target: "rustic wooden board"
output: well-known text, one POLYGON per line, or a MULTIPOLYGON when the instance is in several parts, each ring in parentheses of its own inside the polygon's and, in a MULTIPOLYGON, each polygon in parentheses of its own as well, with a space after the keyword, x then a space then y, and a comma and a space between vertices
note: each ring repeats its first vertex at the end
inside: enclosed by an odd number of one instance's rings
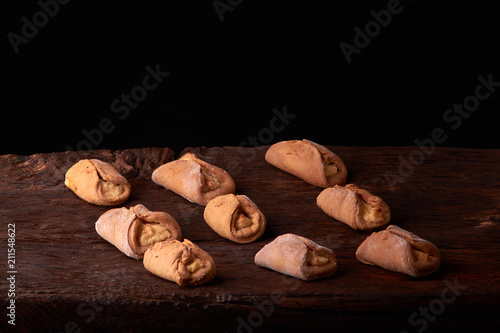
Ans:
MULTIPOLYGON (((326 216, 316 205, 316 198, 321 190, 267 164, 263 158, 267 147, 249 148, 224 147, 208 148, 185 148, 205 160, 229 171, 236 181, 238 193, 248 195, 261 209, 269 221, 266 233, 255 243, 240 245, 221 238, 206 225, 202 218, 203 208, 153 183, 149 178, 153 169, 175 157, 170 149, 150 148, 116 151, 65 152, 27 156, 0 155, 0 199, 2 267, 7 272, 7 223, 16 223, 16 332, 111 332, 158 331, 165 326, 171 331, 253 332, 287 330, 348 331, 381 329, 397 332, 439 331, 445 328, 498 328, 500 304, 500 150, 476 150, 452 148, 438 148, 411 172, 401 164, 402 159, 417 161, 417 147, 329 147, 345 161, 349 171, 349 181, 382 197, 391 208, 394 223, 434 243, 441 250, 442 264, 438 272, 428 277, 419 279, 361 264, 354 256, 356 248, 370 233, 354 230, 326 216), (91 157, 110 161, 128 178, 132 188, 132 194, 124 207, 142 203, 152 210, 166 211, 178 220, 185 238, 192 240, 214 257, 217 267, 217 276, 211 283, 194 288, 183 288, 154 276, 144 269, 142 262, 127 257, 97 235, 93 224, 108 208, 91 205, 81 200, 64 186, 64 172, 79 159, 91 157), (319 281, 305 282, 256 266, 252 261, 256 252, 277 236, 288 232, 302 235, 334 250, 338 259, 338 270, 333 277, 319 281), (398 175, 398 166, 402 174, 392 190, 386 180, 387 172, 398 175), (458 285, 454 295, 448 285, 458 285)), ((8 283, 2 278, 2 309, 6 308, 8 283)), ((10 328, 3 310, 0 328, 10 328)))

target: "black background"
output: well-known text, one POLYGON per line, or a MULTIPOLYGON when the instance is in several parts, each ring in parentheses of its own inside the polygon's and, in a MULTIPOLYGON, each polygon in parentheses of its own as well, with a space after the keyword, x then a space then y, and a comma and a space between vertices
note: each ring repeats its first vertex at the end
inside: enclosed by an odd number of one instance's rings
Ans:
POLYGON ((59 6, 58 11, 16 54, 8 38, 9 31, 22 36, 23 16, 33 23, 33 15, 42 10, 37 1, 2 1, 1 20, 1 93, 2 121, 0 154, 31 154, 89 147, 81 144, 86 138, 83 132, 98 128, 102 119, 109 118, 115 129, 104 134, 92 148, 120 149, 153 146, 168 146, 178 152, 185 146, 206 146, 241 145, 250 136, 256 137, 258 144, 267 144, 282 140, 307 138, 326 145, 414 145, 416 140, 426 140, 435 128, 442 128, 447 136, 440 146, 483 148, 500 148, 499 120, 500 88, 479 104, 479 108, 456 129, 442 119, 445 111, 474 93, 480 75, 500 82, 499 58, 500 28, 497 10, 492 6, 455 2, 438 5, 434 2, 401 0, 401 12, 392 16, 390 22, 348 63, 339 46, 342 41, 354 45, 355 27, 363 29, 367 23, 374 20, 370 12, 386 9, 389 1, 342 2, 328 1, 219 1, 234 4, 220 19, 213 1, 121 1, 91 2, 74 0, 59 6), (171 74, 122 120, 111 109, 112 102, 142 83, 146 66, 157 67, 171 74), (269 134, 270 121, 274 116, 273 110, 285 109, 295 116, 280 132, 269 134))

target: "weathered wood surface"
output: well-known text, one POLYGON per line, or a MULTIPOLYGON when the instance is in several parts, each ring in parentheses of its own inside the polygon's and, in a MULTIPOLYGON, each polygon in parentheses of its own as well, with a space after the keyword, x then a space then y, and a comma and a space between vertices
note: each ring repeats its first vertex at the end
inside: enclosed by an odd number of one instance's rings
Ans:
MULTIPOLYGON (((434 243, 441 250, 442 264, 438 272, 428 277, 418 279, 361 264, 355 257, 355 250, 369 233, 354 230, 326 216, 316 205, 316 198, 321 190, 267 164, 264 159, 265 148, 186 148, 203 159, 229 171, 235 179, 238 193, 248 195, 267 217, 268 226, 264 235, 255 243, 241 245, 222 239, 203 222, 203 208, 153 183, 149 178, 153 169, 173 158, 173 152, 167 149, 151 148, 117 151, 67 152, 26 156, 0 155, 0 233, 2 270, 7 271, 7 223, 16 223, 16 332, 85 332, 102 331, 132 332, 159 331, 166 326, 169 332, 184 331, 252 332, 285 330, 290 331, 353 331, 379 328, 393 332, 428 332, 456 328, 499 328, 500 304, 500 150, 476 150, 452 148, 438 148, 419 165, 405 166, 400 162, 419 149, 415 147, 329 147, 345 161, 349 171, 348 180, 382 197, 392 209, 392 222, 434 243), (178 220, 184 237, 192 240, 214 257, 217 267, 217 277, 209 284, 193 288, 184 288, 154 276, 144 269, 142 262, 127 257, 97 235, 94 228, 96 219, 109 208, 92 205, 81 200, 64 186, 64 173, 78 159, 92 157, 111 162, 128 178, 132 188, 132 194, 124 207, 142 203, 152 210, 166 211, 178 220), (338 260, 338 271, 331 278, 310 282, 302 281, 256 266, 252 259, 258 250, 277 236, 287 232, 302 235, 334 250, 338 260), (392 190, 386 180, 387 172, 397 175, 399 166, 401 173, 392 190), (454 294, 449 285, 458 286, 454 294)), ((2 277, 2 331, 10 330, 5 314, 8 284, 2 277)))

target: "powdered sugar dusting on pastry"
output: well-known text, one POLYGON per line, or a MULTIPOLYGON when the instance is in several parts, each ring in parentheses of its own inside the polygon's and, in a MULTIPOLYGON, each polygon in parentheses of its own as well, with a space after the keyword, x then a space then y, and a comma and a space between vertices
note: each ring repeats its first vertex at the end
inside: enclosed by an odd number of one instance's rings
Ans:
MULTIPOLYGON (((189 160, 184 160, 186 164, 186 169, 185 169, 181 179, 181 183, 185 193, 189 193, 191 195, 195 193, 199 195, 202 184, 202 180, 201 167, 197 162, 189 160)), ((191 202, 196 202, 191 199, 181 194, 184 198, 191 202)))
POLYGON ((128 241, 128 231, 133 221, 137 216, 129 210, 123 207, 109 210, 99 217, 95 224, 95 229, 100 236, 112 244, 125 254, 130 257, 137 259, 141 259, 131 248, 128 241))

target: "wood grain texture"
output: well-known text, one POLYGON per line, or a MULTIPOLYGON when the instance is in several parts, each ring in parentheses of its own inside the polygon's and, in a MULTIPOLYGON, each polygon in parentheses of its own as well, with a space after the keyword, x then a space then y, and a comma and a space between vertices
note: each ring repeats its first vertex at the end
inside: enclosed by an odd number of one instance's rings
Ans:
MULTIPOLYGON (((411 172, 401 167, 401 158, 408 160, 417 147, 329 147, 344 160, 349 172, 348 181, 383 198, 391 208, 393 223, 434 243, 441 251, 442 265, 435 274, 419 279, 361 264, 355 257, 355 249, 370 233, 354 230, 330 218, 317 207, 316 198, 321 190, 267 164, 264 159, 266 148, 200 147, 185 149, 179 156, 188 151, 232 174, 239 194, 245 194, 255 202, 266 216, 268 229, 259 240, 250 244, 237 244, 222 238, 212 231, 203 220, 203 208, 151 182, 150 176, 154 168, 172 159, 174 153, 170 149, 150 148, 116 151, 65 152, 27 156, 0 155, 0 199, 2 268, 7 267, 7 223, 16 223, 17 307, 17 332, 99 332, 122 332, 159 331, 166 327, 171 331, 259 332, 264 331, 354 331, 382 329, 395 332, 417 332, 425 327, 425 332, 440 331, 444 328, 499 328, 500 291, 500 150, 476 150, 452 148, 438 148, 411 172), (131 198, 121 206, 129 207, 140 203, 152 210, 168 212, 180 223, 183 235, 211 254, 217 266, 217 275, 211 283, 193 288, 184 288, 150 274, 139 261, 127 257, 95 233, 94 223, 108 208, 85 203, 64 186, 64 172, 80 158, 101 158, 113 164, 126 176, 132 187, 131 198), (331 278, 309 282, 298 280, 255 265, 253 259, 256 252, 279 235, 287 232, 296 233, 334 250, 338 260, 338 270, 331 278), (442 294, 451 298, 447 281, 463 286, 452 301, 442 302, 442 294), (388 173, 404 175, 392 190, 386 179, 388 173), (428 320, 417 312, 430 308, 428 320)), ((2 309, 7 305, 7 293, 3 292, 2 309)), ((0 327, 5 328, 8 322, 3 314, 0 327)), ((2 278, 2 292, 8 283, 2 278)))

